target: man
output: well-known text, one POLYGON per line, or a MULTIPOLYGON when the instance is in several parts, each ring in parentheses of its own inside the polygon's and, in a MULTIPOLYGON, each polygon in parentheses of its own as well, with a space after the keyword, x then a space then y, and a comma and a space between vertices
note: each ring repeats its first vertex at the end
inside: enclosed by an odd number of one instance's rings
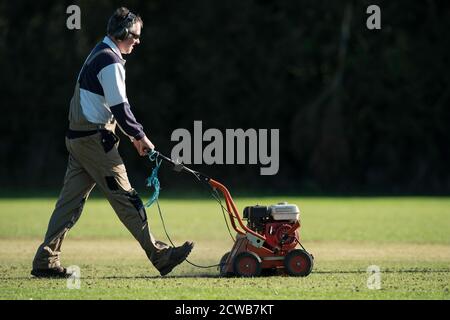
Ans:
POLYGON ((67 269, 61 266, 59 257, 62 243, 67 233, 80 217, 85 202, 94 186, 98 185, 123 223, 141 245, 149 259, 163 276, 171 272, 173 268, 185 260, 193 247, 193 243, 188 241, 179 247, 170 247, 162 242, 155 240, 149 229, 145 209, 140 198, 129 182, 124 164, 118 152, 119 139, 115 134, 116 123, 131 140, 140 155, 145 156, 154 146, 145 134, 142 125, 137 122, 130 108, 126 94, 124 60, 121 54, 130 54, 139 42, 143 21, 139 16, 132 13, 125 7, 116 10, 109 20, 107 28, 107 36, 92 51, 81 69, 70 105, 69 120, 69 129, 66 136, 66 146, 69 152, 69 159, 63 187, 50 220, 44 241, 38 249, 34 259, 31 274, 37 277, 69 277, 67 269))

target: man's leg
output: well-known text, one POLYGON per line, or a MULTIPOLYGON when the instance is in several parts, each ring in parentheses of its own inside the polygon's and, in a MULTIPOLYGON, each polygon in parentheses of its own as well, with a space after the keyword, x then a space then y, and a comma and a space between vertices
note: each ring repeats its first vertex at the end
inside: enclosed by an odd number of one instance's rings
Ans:
POLYGON ((44 241, 39 247, 36 253, 33 263, 33 271, 37 270, 56 269, 61 268, 59 257, 62 243, 68 231, 78 220, 82 212, 84 204, 89 194, 95 185, 95 182, 76 160, 70 154, 66 174, 64 180, 64 184, 52 215, 50 219, 44 241))
POLYGON ((164 275, 171 271, 174 267, 185 259, 191 250, 193 245, 192 243, 185 243, 182 247, 173 248, 162 242, 156 240, 150 231, 144 206, 136 191, 131 187, 123 161, 117 149, 117 144, 111 149, 106 151, 102 145, 100 135, 96 135, 74 140, 71 146, 80 162, 104 193, 121 221, 139 243, 154 266, 164 275), (80 141, 84 139, 87 141, 80 141))
POLYGON ((126 171, 117 171, 113 170, 111 173, 115 181, 122 181, 117 183, 118 190, 113 182, 102 186, 101 178, 97 180, 119 218, 140 244, 149 259, 162 275, 168 274, 177 265, 185 260, 192 249, 193 243, 189 242, 185 242, 182 246, 173 248, 162 242, 155 239, 149 229, 145 208, 138 194, 129 184, 126 171), (127 184, 129 188, 123 189, 127 184))

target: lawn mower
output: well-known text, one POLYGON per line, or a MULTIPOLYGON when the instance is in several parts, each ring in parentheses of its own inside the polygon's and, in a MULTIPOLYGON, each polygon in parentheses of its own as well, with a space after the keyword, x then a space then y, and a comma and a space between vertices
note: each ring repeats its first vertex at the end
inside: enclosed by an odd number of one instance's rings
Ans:
POLYGON ((283 202, 268 206, 262 206, 258 205, 247 207, 243 210, 243 219, 240 215, 228 189, 221 183, 199 172, 193 170, 163 155, 154 149, 149 156, 152 161, 156 161, 156 166, 149 180, 151 185, 151 178, 156 176, 159 166, 163 160, 173 165, 176 172, 184 171, 195 176, 197 180, 210 187, 217 196, 221 194, 225 200, 226 208, 222 204, 219 197, 215 197, 227 213, 232 226, 237 233, 234 245, 230 251, 224 254, 218 266, 221 276, 231 276, 254 277, 262 275, 273 275, 308 276, 312 271, 314 259, 313 255, 307 252, 301 244, 299 238, 300 221, 299 216, 300 212, 296 205, 283 202), (298 244, 303 249, 296 249, 298 244), (248 221, 245 225, 243 220, 248 221))

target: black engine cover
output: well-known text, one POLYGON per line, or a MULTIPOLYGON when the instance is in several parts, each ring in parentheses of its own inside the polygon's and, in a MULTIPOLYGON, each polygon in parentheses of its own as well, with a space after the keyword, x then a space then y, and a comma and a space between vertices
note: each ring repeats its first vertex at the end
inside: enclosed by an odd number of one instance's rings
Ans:
POLYGON ((248 220, 248 227, 253 230, 263 232, 264 230, 265 223, 272 219, 271 218, 269 210, 270 209, 266 206, 261 206, 257 205, 255 206, 245 207, 243 213, 243 217, 248 220))

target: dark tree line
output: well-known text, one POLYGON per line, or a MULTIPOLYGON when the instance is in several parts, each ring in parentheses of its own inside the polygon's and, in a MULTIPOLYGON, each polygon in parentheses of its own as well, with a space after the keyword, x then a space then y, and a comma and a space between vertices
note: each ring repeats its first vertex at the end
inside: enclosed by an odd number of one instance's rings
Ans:
MULTIPOLYGON (((61 185, 67 158, 64 141, 69 103, 77 74, 89 51, 105 34, 107 19, 117 6, 124 5, 141 14, 144 20, 142 43, 127 60, 127 90, 132 109, 151 139, 161 151, 169 154, 175 143, 170 141, 171 132, 178 127, 192 130, 194 120, 202 120, 204 129, 211 128, 280 128, 280 170, 276 176, 259 176, 259 166, 195 166, 234 188, 304 192, 446 193, 450 191, 449 149, 450 97, 450 12, 448 2, 443 0, 413 1, 245 1, 102 1, 4 1, 0 3, 0 43, 2 108, 0 144, 1 189, 20 188, 57 188, 61 185), (81 30, 67 30, 66 7, 76 3, 81 9, 81 30), (375 3, 381 7, 381 30, 368 30, 366 7, 375 3)), ((138 156, 124 137, 120 147, 132 181, 141 189, 151 165, 138 156)), ((161 177, 163 186, 176 188, 187 181, 163 170, 161 177)))

